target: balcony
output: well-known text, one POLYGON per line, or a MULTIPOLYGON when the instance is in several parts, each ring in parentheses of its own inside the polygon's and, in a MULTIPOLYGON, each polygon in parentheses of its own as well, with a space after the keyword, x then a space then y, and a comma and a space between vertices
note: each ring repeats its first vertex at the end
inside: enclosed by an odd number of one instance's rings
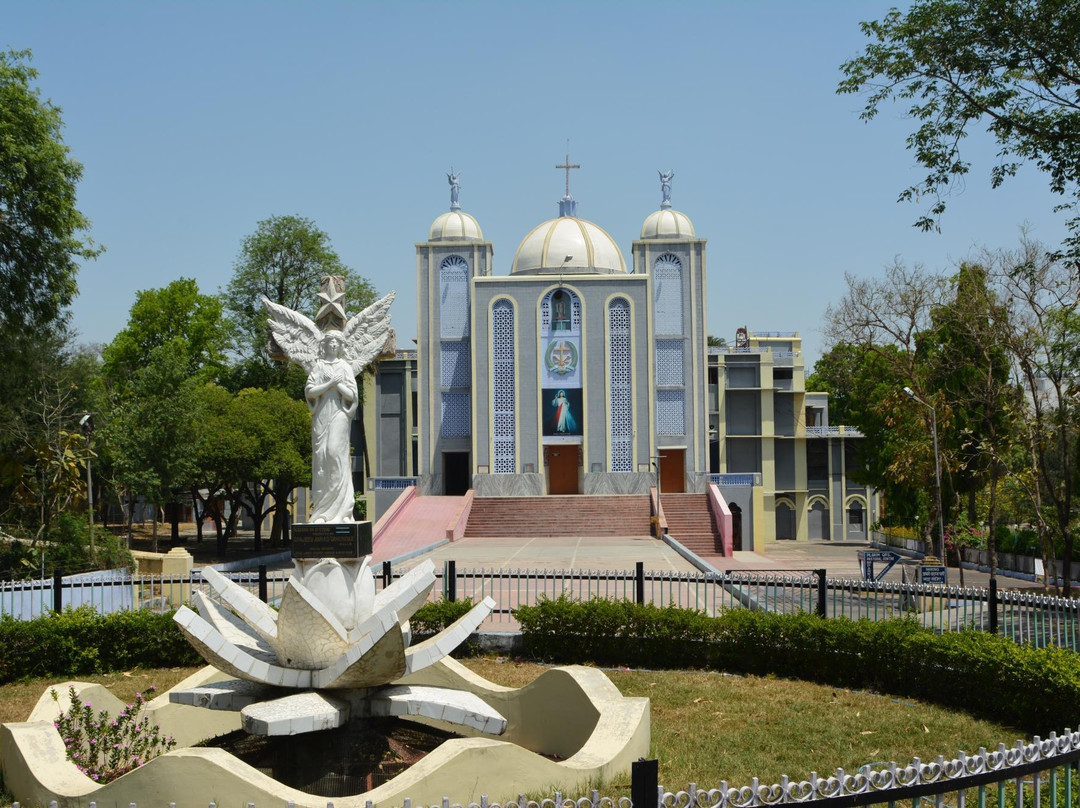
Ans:
POLYGON ((807 437, 865 437, 857 428, 850 426, 839 425, 841 426, 806 426, 805 433, 807 437))

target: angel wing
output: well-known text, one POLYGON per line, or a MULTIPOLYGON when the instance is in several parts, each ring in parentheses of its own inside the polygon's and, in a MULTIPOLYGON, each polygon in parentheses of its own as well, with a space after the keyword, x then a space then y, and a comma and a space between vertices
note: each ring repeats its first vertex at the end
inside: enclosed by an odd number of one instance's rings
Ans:
POLYGON ((355 374, 359 374, 380 352, 386 342, 390 324, 389 308, 397 293, 392 291, 350 319, 343 329, 344 357, 350 364, 355 374))
POLYGON ((262 302, 270 316, 268 320, 271 334, 271 342, 277 345, 288 358, 309 373, 318 358, 321 333, 315 323, 302 314, 263 297, 262 302))

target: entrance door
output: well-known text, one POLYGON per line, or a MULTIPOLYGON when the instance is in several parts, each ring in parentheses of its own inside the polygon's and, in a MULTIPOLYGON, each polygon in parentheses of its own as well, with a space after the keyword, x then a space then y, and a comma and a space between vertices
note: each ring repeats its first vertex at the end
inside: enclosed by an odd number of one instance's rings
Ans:
POLYGON ((663 448, 658 450, 660 457, 660 489, 662 494, 685 493, 685 449, 669 449, 663 448))
POLYGON ((548 470, 548 493, 552 495, 579 494, 580 490, 578 482, 581 450, 578 445, 545 446, 545 459, 548 470))
POLYGON ((468 452, 443 452, 443 482, 444 494, 448 496, 464 496, 471 487, 471 472, 468 452))
POLYGON ((740 551, 743 549, 742 536, 743 529, 742 518, 743 515, 741 507, 735 503, 731 503, 729 506, 732 516, 732 534, 733 544, 732 549, 740 551))

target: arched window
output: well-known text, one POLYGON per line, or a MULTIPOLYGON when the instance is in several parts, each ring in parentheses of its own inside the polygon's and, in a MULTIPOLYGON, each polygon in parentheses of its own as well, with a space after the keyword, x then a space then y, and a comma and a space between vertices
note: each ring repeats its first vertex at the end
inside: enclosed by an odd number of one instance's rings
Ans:
POLYGON ((460 339, 469 337, 469 267, 465 259, 457 255, 449 255, 440 264, 440 334, 443 339, 460 339))
POLYGON ((510 301, 503 299, 495 302, 492 309, 491 329, 492 361, 492 406, 494 454, 493 473, 516 473, 516 428, 515 417, 516 383, 514 339, 515 335, 514 310, 510 301))
POLYGON ((545 296, 541 302, 541 330, 544 335, 552 335, 560 333, 580 333, 581 323, 581 307, 579 298, 571 291, 564 289, 556 289, 545 296))
POLYGON ((656 325, 656 333, 668 335, 683 334, 683 270, 681 260, 672 253, 665 253, 658 257, 654 263, 653 269, 656 325))
POLYGON ((633 441, 632 366, 630 307, 626 298, 616 298, 609 304, 608 317, 610 407, 609 417, 611 450, 610 467, 611 472, 633 472, 633 441))

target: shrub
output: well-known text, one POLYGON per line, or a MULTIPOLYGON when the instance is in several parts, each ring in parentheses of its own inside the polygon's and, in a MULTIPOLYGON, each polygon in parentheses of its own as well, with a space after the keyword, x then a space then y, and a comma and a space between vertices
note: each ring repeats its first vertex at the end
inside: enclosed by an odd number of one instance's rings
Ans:
MULTIPOLYGON (((128 705, 114 718, 103 710, 95 716, 91 702, 81 703, 74 687, 69 687, 69 708, 62 713, 54 724, 65 744, 66 756, 85 774, 95 781, 102 783, 110 782, 162 753, 171 750, 176 744, 172 737, 162 737, 158 725, 150 723, 148 716, 139 716, 146 701, 142 693, 136 693, 134 703, 128 705)), ((53 688, 50 692, 53 700, 59 703, 58 693, 53 688)), ((148 689, 152 692, 156 689, 152 686, 148 689)))
POLYGON ((9 615, 0 617, 0 675, 0 684, 40 676, 72 676, 143 667, 172 667, 199 664, 200 658, 187 642, 172 619, 172 613, 156 614, 147 610, 127 611, 102 616, 89 605, 26 621, 17 620, 9 615))
POLYGON ((995 635, 972 631, 936 635, 909 618, 879 621, 822 618, 808 613, 785 615, 737 609, 712 618, 693 611, 633 604, 627 601, 575 601, 562 597, 515 610, 528 655, 543 661, 662 668, 700 668, 755 675, 773 675, 844 687, 869 689, 923 699, 1003 721, 1031 731, 1041 731, 1073 715, 1080 698, 1080 655, 1058 648, 1038 649, 995 635))

